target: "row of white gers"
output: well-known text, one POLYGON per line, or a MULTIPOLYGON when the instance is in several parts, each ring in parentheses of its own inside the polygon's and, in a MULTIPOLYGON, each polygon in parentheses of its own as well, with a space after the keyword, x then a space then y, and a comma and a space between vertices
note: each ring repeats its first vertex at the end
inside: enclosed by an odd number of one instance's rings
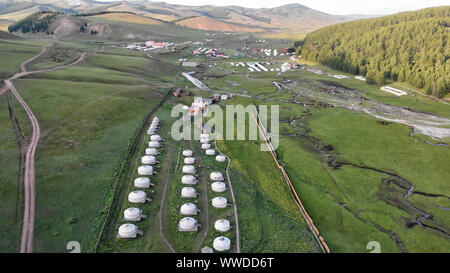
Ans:
MULTIPOLYGON (((197 193, 193 185, 197 184, 196 168, 192 165, 195 164, 195 159, 191 150, 183 150, 184 161, 184 165, 182 169, 183 177, 182 175, 181 183, 186 186, 182 188, 181 195, 182 198, 197 198, 197 193)), ((179 223, 179 231, 197 231, 199 225, 196 219, 190 216, 196 215, 199 211, 194 203, 189 202, 182 205, 180 209, 180 214, 188 217, 186 217, 181 219, 179 223)), ((227 190, 223 175, 221 172, 212 172, 210 175, 210 180, 212 181, 211 188, 213 192, 221 193, 227 190)), ((231 243, 228 237, 220 236, 213 241, 213 246, 216 251, 230 251, 231 243)), ((216 151, 211 147, 209 134, 201 134, 200 137, 201 148, 204 150, 206 155, 215 155, 216 151)), ((216 221, 214 226, 217 231, 222 232, 227 232, 231 229, 230 221, 226 219, 220 219, 216 221)), ((211 202, 213 207, 221 209, 228 206, 227 198, 220 196, 213 198, 211 202)), ((220 154, 215 157, 218 162, 226 162, 226 157, 220 154)))
MULTIPOLYGON (((161 142, 164 140, 157 134, 160 122, 159 117, 154 117, 147 133, 150 137, 150 141, 145 151, 145 155, 141 158, 142 165, 138 167, 138 171, 139 177, 134 180, 134 187, 135 189, 128 194, 128 202, 135 204, 143 204, 147 202, 151 202, 151 198, 149 198, 144 190, 149 188, 154 185, 149 177, 157 173, 154 168, 158 168, 159 161, 157 161, 156 156, 160 154, 158 148, 162 147, 161 142)), ((142 233, 134 223, 127 223, 120 226, 117 235, 118 238, 136 238, 137 235, 142 233)), ((140 208, 130 207, 123 211, 123 220, 130 222, 138 222, 147 217, 140 208)))

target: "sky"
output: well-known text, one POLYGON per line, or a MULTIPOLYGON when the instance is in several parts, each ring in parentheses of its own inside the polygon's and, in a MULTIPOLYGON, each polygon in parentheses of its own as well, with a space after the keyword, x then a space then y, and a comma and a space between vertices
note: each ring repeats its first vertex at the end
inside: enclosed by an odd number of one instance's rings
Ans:
MULTIPOLYGON (((197 6, 204 5, 212 5, 221 6, 234 5, 255 8, 269 8, 294 3, 298 3, 323 12, 337 15, 360 14, 380 15, 385 14, 390 14, 405 11, 415 10, 429 7, 438 6, 450 5, 450 0, 304 0, 300 1, 292 0, 164 0, 161 1, 173 4, 188 5, 193 5, 197 6)), ((156 2, 157 0, 152 0, 156 2)))

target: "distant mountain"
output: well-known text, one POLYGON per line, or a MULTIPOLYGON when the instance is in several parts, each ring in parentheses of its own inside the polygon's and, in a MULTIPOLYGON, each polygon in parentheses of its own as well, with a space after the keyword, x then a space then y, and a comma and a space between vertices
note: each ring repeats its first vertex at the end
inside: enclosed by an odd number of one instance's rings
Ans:
POLYGON ((371 83, 384 84, 387 78, 397 81, 404 82, 421 89, 434 96, 441 97, 450 92, 450 6, 432 8, 411 12, 407 12, 373 19, 361 20, 335 25, 320 29, 307 35, 298 48, 298 52, 304 59, 329 65, 335 68, 356 74, 366 75, 367 81, 371 83))
POLYGON ((34 12, 41 10, 60 11, 68 13, 89 13, 107 11, 126 11, 194 28, 209 30, 221 30, 246 32, 272 30, 296 30, 309 31, 333 24, 361 18, 360 16, 337 16, 324 13, 299 4, 291 4, 273 8, 265 8, 257 9, 234 6, 219 7, 215 6, 193 6, 173 5, 162 2, 154 2, 143 0, 116 2, 102 2, 90 0, 0 0, 0 19, 16 21, 22 19, 34 12))

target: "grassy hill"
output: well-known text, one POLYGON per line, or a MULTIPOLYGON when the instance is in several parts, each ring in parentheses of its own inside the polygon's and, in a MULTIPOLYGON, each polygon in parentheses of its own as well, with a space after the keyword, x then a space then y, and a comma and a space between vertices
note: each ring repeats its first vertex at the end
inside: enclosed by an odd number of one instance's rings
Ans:
POLYGON ((450 92, 450 79, 448 75, 450 71, 450 37, 449 33, 450 21, 450 6, 433 8, 393 15, 380 18, 357 21, 327 27, 309 34, 300 44, 304 44, 297 50, 303 59, 329 65, 335 68, 356 74, 366 75, 368 81, 382 85, 389 78, 395 81, 406 82, 415 87, 426 90, 427 94, 441 98, 450 92))
POLYGON ((187 21, 179 23, 191 28, 206 30, 219 30, 241 32, 252 32, 270 29, 274 31, 284 30, 309 31, 333 24, 356 19, 358 16, 339 16, 323 13, 298 4, 287 5, 269 9, 265 8, 259 9, 246 8, 237 6, 216 7, 207 5, 203 6, 194 6, 172 5, 162 2, 139 1, 107 2, 100 2, 88 0, 73 1, 53 0, 17 1, 13 3, 8 0, 0 0, 0 19, 17 21, 35 12, 46 10, 63 12, 69 14, 103 12, 130 12, 139 15, 169 22, 187 21))
POLYGON ((3 31, 0 30, 0 39, 4 39, 11 40, 21 39, 21 37, 11 34, 7 32, 3 31))

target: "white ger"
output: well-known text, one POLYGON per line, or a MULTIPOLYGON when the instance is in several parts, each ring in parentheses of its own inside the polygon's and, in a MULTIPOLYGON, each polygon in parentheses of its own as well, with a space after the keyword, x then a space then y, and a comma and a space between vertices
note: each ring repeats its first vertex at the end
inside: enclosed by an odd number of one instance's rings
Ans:
POLYGON ((120 238, 136 238, 136 237, 138 233, 138 229, 136 225, 129 223, 128 223, 121 225, 119 228, 117 237, 120 238))
POLYGON ((213 149, 207 149, 205 152, 206 155, 215 155, 215 150, 213 149))
POLYGON ((147 201, 151 201, 151 199, 147 198, 147 194, 143 191, 139 190, 135 190, 135 191, 130 192, 128 196, 128 201, 131 203, 144 203, 147 201))
POLYGON ((195 158, 193 157, 188 157, 184 158, 184 163, 187 164, 194 164, 195 162, 195 158))
POLYGON ((148 145, 150 148, 159 148, 161 146, 160 143, 161 142, 155 141, 150 141, 148 145))
POLYGON ((191 187, 183 187, 181 191, 181 197, 184 198, 193 198, 197 197, 197 193, 195 188, 191 187))
POLYGON ((229 238, 222 236, 218 236, 220 237, 215 238, 213 242, 213 246, 215 250, 220 251, 226 251, 230 250, 231 244, 229 238))
POLYGON ((161 139, 160 135, 151 135, 150 139, 152 140, 150 141, 162 141, 162 137, 161 139))
POLYGON ((197 183, 197 179, 192 175, 183 175, 182 178, 182 184, 191 185, 195 185, 197 183))
POLYGON ((160 163, 156 160, 155 156, 150 155, 146 155, 141 158, 141 162, 144 164, 149 165, 153 165, 157 163, 160 163))
POLYGON ((194 166, 190 165, 185 165, 184 167, 183 165, 182 172, 184 174, 195 174, 196 171, 194 166))
POLYGON ((201 148, 205 150, 210 149, 211 148, 211 144, 208 143, 208 144, 205 143, 201 145, 201 148))
POLYGON ((190 150, 185 150, 182 152, 183 156, 187 157, 191 157, 193 154, 194 153, 190 150))
POLYGON ((217 155, 216 157, 216 161, 221 162, 225 162, 226 161, 226 157, 223 155, 217 155))
POLYGON ((183 215, 197 215, 198 211, 197 206, 195 204, 191 203, 184 203, 180 208, 180 214, 183 215))
POLYGON ((127 208, 124 212, 124 218, 122 218, 126 221, 140 221, 141 219, 146 217, 143 217, 142 210, 139 209, 134 207, 130 207, 132 208, 127 208))
POLYGON ((226 191, 226 184, 222 182, 215 182, 211 184, 211 187, 212 191, 221 193, 222 192, 226 191))
POLYGON ((224 197, 216 197, 212 199, 212 206, 216 208, 226 208, 227 206, 227 199, 224 197))
POLYGON ((147 155, 151 155, 156 156, 154 155, 158 155, 161 153, 155 148, 147 148, 145 151, 145 152, 147 155))
POLYGON ((149 188, 150 186, 154 186, 154 184, 150 182, 151 180, 149 178, 145 177, 139 177, 134 180, 134 187, 139 188, 149 188))
POLYGON ((221 172, 212 172, 210 175, 210 180, 215 181, 222 181, 224 180, 223 176, 221 172))
POLYGON ((157 173, 153 170, 153 167, 148 165, 143 165, 138 168, 138 174, 143 175, 153 175, 153 173, 157 173))
POLYGON ((191 217, 186 217, 184 218, 183 218, 179 221, 178 230, 181 231, 190 232, 199 230, 198 229, 198 227, 197 220, 191 217))
POLYGON ((231 227, 230 226, 230 222, 228 220, 224 219, 220 219, 215 222, 215 226, 214 226, 216 230, 221 232, 225 232, 229 231, 231 227))

